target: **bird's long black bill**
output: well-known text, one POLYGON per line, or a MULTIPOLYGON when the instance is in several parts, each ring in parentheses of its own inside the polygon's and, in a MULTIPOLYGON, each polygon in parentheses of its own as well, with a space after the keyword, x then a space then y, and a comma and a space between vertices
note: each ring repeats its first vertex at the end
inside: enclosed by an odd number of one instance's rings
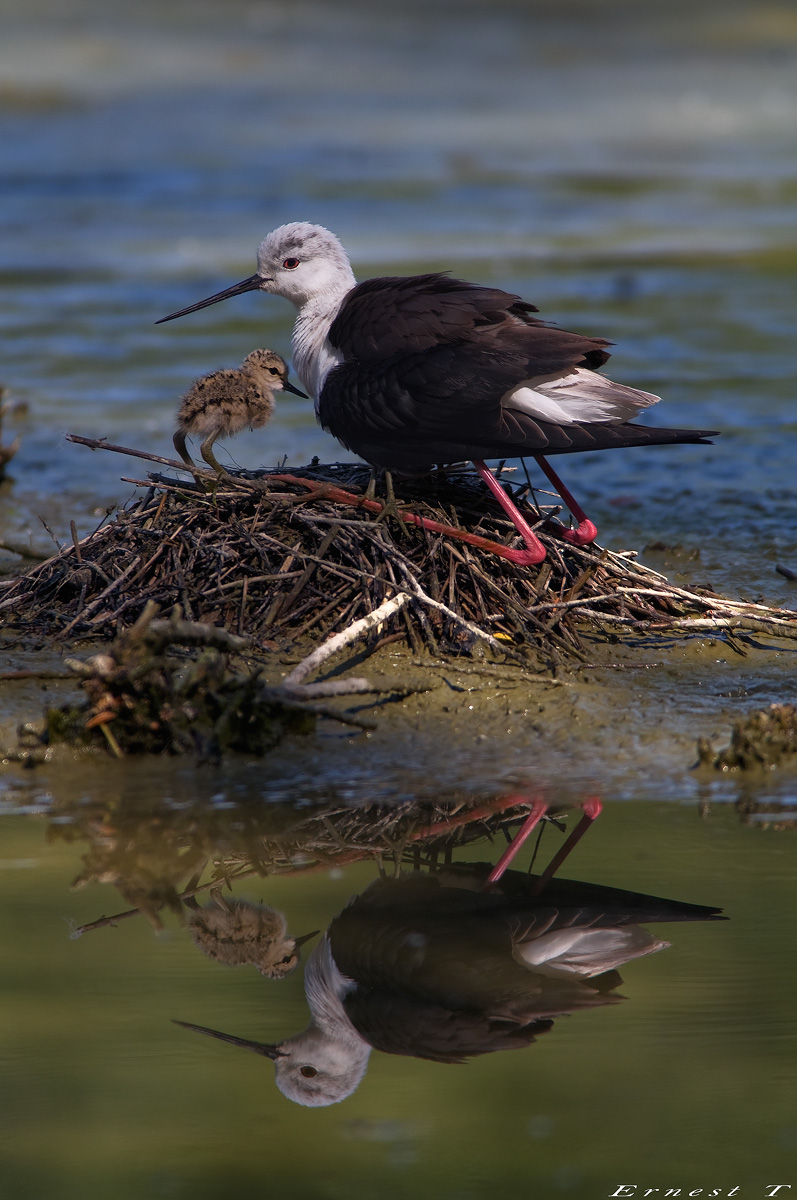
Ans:
POLYGON ((229 288, 182 310, 173 313, 158 320, 156 324, 164 323, 194 312, 224 300, 246 292, 259 289, 266 280, 258 274, 254 274, 229 288))
POLYGON ((285 379, 282 384, 282 388, 304 399, 308 399, 309 397, 285 379))
POLYGON ((276 1059, 284 1054, 275 1044, 267 1044, 241 1038, 208 1028, 174 1019, 173 1023, 177 1024, 189 1030, 213 1037, 233 1045, 247 1049, 255 1053, 272 1059, 276 1059))

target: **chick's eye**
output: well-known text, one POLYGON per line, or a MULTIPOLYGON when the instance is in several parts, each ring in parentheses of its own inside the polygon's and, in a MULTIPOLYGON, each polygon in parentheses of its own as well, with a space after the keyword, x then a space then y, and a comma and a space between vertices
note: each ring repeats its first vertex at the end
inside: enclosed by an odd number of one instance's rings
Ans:
POLYGON ((311 1066, 304 1066, 300 1068, 300 1074, 306 1078, 310 1078, 314 1077, 318 1074, 317 1069, 311 1066))
POLYGON ((282 264, 283 268, 290 270, 296 269, 299 265, 299 259, 294 257, 289 257, 284 260, 282 264))
POLYGON ((279 375, 279 369, 275 367, 272 367, 268 369, 271 374, 277 376, 275 375, 279 375))
POLYGON ((292 955, 289 955, 285 957, 281 960, 281 964, 285 965, 289 964, 292 960, 292 955))

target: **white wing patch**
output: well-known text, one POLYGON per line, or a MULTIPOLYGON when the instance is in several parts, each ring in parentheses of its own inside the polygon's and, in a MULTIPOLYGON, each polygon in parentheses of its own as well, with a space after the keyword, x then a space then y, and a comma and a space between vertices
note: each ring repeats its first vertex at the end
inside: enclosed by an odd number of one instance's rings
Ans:
POLYGON ((589 929, 569 928, 545 934, 528 942, 514 943, 512 956, 518 964, 545 975, 578 975, 589 977, 617 967, 631 959, 655 952, 670 945, 665 941, 658 939, 640 926, 631 924, 621 927, 589 929))
POLYGON ((616 423, 631 420, 642 410, 658 402, 660 397, 613 381, 588 369, 578 368, 565 375, 525 380, 503 396, 501 402, 503 407, 525 413, 533 418, 561 425, 572 424, 576 422, 597 423, 616 423))

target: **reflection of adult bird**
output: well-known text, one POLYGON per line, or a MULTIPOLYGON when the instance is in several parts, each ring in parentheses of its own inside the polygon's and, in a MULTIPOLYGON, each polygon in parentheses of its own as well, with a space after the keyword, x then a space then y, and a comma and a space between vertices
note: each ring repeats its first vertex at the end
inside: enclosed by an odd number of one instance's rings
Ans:
POLYGON ((641 923, 717 919, 720 910, 595 885, 553 879, 542 897, 532 895, 533 877, 509 871, 492 891, 480 890, 489 868, 453 867, 440 873, 374 883, 335 918, 307 962, 304 987, 313 1019, 306 1030, 277 1044, 255 1042, 194 1025, 186 1026, 274 1059, 277 1085, 287 1097, 305 1106, 325 1106, 347 1098, 363 1078, 371 1049, 453 1063, 465 1061, 470 1056, 529 1045, 560 1014, 615 1001, 606 991, 619 983, 618 965, 669 945, 641 928, 641 923))

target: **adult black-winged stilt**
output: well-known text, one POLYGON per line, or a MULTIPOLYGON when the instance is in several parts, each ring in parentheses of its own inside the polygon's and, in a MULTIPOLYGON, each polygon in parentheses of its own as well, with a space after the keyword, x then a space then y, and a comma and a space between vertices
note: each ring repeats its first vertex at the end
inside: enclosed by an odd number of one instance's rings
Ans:
POLYGON ((177 415, 177 428, 173 440, 176 450, 189 467, 195 466, 186 448, 185 438, 189 433, 203 436, 200 452, 204 460, 221 476, 225 473, 212 451, 212 446, 218 437, 235 435, 247 428, 262 428, 270 419, 275 409, 274 392, 284 389, 306 399, 306 395, 288 381, 288 367, 282 358, 271 349, 257 349, 246 356, 240 368, 219 370, 199 378, 183 397, 177 415))
POLYGON ((166 322, 244 292, 262 290, 288 299, 299 309, 293 333, 293 358, 301 383, 315 398, 317 420, 342 443, 373 466, 400 473, 421 474, 440 464, 470 459, 522 535, 528 549, 515 552, 514 562, 539 563, 546 555, 541 542, 482 460, 487 457, 535 457, 579 524, 576 529, 558 528, 559 537, 579 545, 593 541, 598 531, 542 456, 626 446, 706 442, 712 431, 654 428, 633 424, 631 419, 660 398, 615 382, 595 372, 609 359, 606 340, 560 330, 532 315, 538 308, 515 295, 437 274, 373 278, 357 285, 348 257, 337 237, 324 227, 298 221, 275 229, 259 244, 257 273, 225 290, 162 319, 166 322))

